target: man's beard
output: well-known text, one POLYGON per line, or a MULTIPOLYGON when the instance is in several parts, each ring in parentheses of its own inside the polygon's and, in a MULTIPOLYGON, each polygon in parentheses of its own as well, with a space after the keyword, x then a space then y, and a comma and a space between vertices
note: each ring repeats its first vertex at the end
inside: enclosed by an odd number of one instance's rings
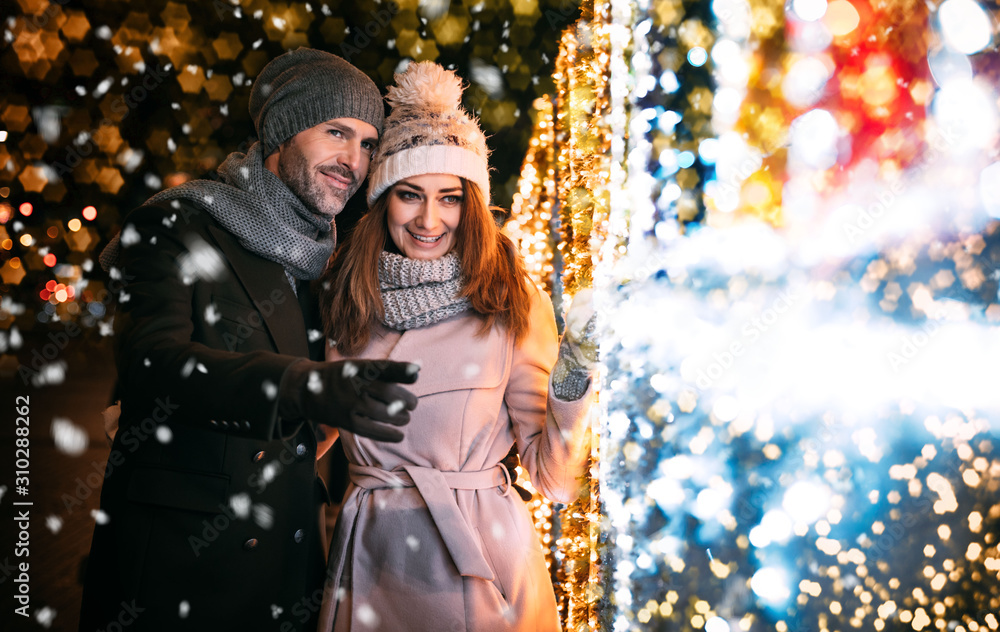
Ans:
POLYGON ((290 190, 313 212, 331 219, 343 210, 347 201, 357 191, 358 185, 353 172, 335 165, 320 166, 317 171, 332 173, 348 178, 351 182, 350 188, 345 190, 323 185, 320 180, 323 176, 313 173, 302 152, 294 145, 290 143, 280 153, 278 165, 278 175, 290 190))

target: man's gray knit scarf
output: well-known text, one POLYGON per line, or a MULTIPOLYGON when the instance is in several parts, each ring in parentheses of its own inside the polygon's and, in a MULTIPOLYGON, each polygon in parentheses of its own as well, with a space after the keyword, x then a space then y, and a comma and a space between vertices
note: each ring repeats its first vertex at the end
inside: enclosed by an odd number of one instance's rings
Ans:
POLYGON ((469 299, 458 296, 461 289, 461 270, 457 254, 451 253, 434 260, 415 260, 396 254, 382 251, 380 258, 378 274, 384 310, 384 322, 390 328, 402 331, 427 326, 463 312, 470 308, 469 299))
MULTIPOLYGON (((258 142, 252 145, 246 154, 234 151, 217 170, 224 181, 194 180, 158 193, 149 199, 146 204, 185 199, 195 201, 227 230, 237 237, 242 247, 264 258, 282 265, 294 290, 293 278, 310 280, 318 278, 324 269, 336 243, 335 225, 329 220, 310 211, 279 177, 264 167, 262 145, 258 142)), ((121 246, 119 232, 100 255, 100 264, 106 271, 117 264, 121 246)))

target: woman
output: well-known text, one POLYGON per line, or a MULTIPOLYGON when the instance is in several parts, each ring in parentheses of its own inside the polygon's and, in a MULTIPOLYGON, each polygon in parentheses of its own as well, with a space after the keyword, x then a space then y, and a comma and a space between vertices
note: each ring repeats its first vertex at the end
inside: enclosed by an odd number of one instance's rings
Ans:
POLYGON ((334 533, 321 624, 325 630, 559 630, 556 603, 540 544, 525 504, 511 489, 510 476, 501 464, 514 442, 533 483, 550 499, 569 503, 576 495, 588 448, 585 420, 591 398, 588 368, 568 342, 560 354, 551 301, 530 283, 514 246, 496 227, 488 206, 489 184, 485 136, 461 107, 462 82, 452 73, 431 62, 412 63, 389 90, 390 115, 370 173, 369 211, 357 224, 346 247, 337 253, 325 278, 324 319, 331 345, 328 360, 354 357, 400 359, 421 364, 419 380, 409 389, 420 398, 401 443, 382 443, 344 432, 340 436, 350 463, 351 483, 334 533), (550 387, 549 372, 559 357, 559 382, 550 387))

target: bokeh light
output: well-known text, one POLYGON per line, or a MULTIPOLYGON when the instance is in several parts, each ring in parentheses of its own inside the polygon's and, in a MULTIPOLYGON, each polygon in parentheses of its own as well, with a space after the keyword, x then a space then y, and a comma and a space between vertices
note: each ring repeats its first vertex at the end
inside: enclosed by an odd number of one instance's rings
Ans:
POLYGON ((944 39, 948 46, 957 51, 967 55, 975 54, 982 50, 989 45, 993 37, 991 18, 981 6, 974 0, 945 0, 938 8, 937 14, 944 39))

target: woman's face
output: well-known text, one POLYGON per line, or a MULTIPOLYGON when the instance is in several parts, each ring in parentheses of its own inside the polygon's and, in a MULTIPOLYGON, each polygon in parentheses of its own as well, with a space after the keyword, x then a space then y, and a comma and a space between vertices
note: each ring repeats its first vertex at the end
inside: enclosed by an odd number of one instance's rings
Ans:
POLYGON ((443 174, 425 174, 404 179, 392 186, 389 191, 387 223, 390 236, 402 254, 408 258, 427 260, 439 258, 452 250, 461 214, 463 195, 462 181, 458 176, 443 174))

